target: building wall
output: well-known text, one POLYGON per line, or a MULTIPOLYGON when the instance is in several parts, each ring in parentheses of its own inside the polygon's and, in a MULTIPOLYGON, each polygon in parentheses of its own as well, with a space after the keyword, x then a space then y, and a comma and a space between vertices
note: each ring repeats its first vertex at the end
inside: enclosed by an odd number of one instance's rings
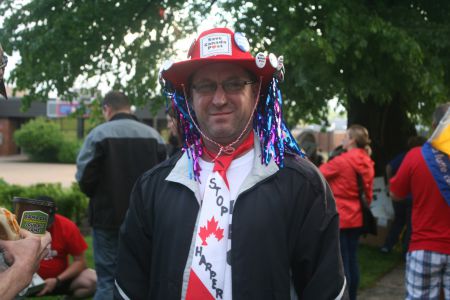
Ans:
POLYGON ((14 131, 18 128, 18 123, 15 119, 11 118, 0 118, 0 156, 19 154, 19 149, 15 143, 13 137, 14 131))
POLYGON ((342 141, 345 136, 345 131, 334 131, 330 132, 314 132, 317 143, 318 150, 319 149, 324 152, 329 153, 338 146, 341 145, 342 141))

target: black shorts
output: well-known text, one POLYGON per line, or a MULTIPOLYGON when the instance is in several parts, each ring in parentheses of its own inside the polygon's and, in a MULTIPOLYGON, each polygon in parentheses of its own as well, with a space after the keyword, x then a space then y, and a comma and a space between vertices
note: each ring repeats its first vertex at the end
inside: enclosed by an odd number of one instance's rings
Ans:
POLYGON ((62 281, 59 286, 58 286, 51 292, 45 295, 69 295, 71 294, 70 290, 70 286, 73 281, 73 279, 69 279, 71 280, 62 281))
MULTIPOLYGON (((70 288, 71 282, 72 284, 73 279, 69 280, 61 282, 59 286, 55 288, 52 292, 45 294, 45 296, 50 295, 71 295, 70 288)), ((27 293, 26 297, 36 297, 36 295, 40 292, 38 291, 31 294, 27 293)))

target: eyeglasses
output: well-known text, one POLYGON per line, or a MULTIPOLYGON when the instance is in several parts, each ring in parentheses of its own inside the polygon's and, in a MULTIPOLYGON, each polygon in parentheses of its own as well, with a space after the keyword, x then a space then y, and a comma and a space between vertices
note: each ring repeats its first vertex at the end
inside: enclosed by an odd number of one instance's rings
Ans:
POLYGON ((0 68, 5 68, 7 65, 8 61, 8 57, 5 55, 3 55, 2 58, 1 65, 0 63, 0 68))
POLYGON ((216 91, 219 84, 221 86, 225 93, 230 94, 241 92, 244 89, 245 85, 253 84, 257 81, 238 79, 230 79, 232 80, 223 81, 222 83, 210 82, 203 82, 192 85, 192 88, 198 93, 202 95, 213 95, 216 91))

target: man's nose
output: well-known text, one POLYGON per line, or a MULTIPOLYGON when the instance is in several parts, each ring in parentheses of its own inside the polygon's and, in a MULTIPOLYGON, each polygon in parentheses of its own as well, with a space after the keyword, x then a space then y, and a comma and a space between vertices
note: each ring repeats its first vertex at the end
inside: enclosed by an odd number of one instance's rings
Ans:
POLYGON ((226 96, 226 94, 221 85, 218 85, 216 90, 213 96, 213 100, 212 101, 214 105, 219 106, 225 105, 227 101, 226 96))

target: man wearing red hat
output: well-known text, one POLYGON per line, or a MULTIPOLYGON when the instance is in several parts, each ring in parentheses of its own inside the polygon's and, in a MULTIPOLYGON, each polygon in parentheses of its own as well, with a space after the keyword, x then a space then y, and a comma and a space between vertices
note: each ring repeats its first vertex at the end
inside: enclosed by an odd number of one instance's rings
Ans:
POLYGON ((268 56, 260 53, 253 57, 249 52, 250 46, 244 35, 225 28, 216 28, 201 33, 191 46, 188 59, 177 63, 165 63, 161 71, 161 80, 176 116, 183 143, 183 153, 173 157, 140 177, 134 188, 128 213, 121 228, 115 295, 119 299, 342 299, 346 289, 338 241, 339 221, 331 191, 314 166, 302 156, 304 156, 282 119, 281 96, 278 83, 284 76, 283 60, 272 54, 268 56))

